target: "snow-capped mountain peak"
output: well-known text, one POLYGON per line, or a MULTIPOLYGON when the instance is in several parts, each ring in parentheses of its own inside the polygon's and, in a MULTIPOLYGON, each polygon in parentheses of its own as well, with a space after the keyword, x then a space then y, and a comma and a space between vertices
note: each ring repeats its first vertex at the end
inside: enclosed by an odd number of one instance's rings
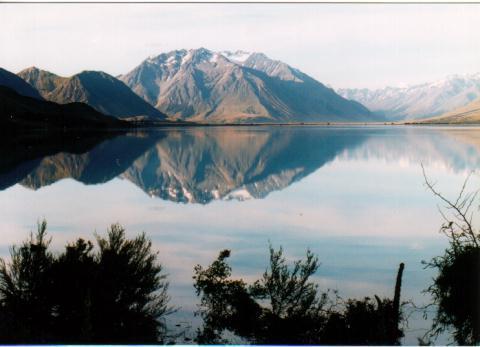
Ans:
POLYGON ((272 122, 279 121, 288 122, 333 120, 370 119, 371 115, 367 109, 358 103, 345 100, 319 82, 284 63, 270 58, 263 54, 243 51, 213 51, 203 48, 171 51, 146 60, 127 74, 120 76, 121 80, 140 96, 158 109, 174 118, 195 121, 224 122, 272 122))
POLYGON ((243 63, 252 55, 252 53, 240 50, 238 50, 234 52, 228 51, 223 51, 218 53, 221 54, 221 55, 234 62, 242 64, 243 63))
POLYGON ((189 62, 198 63, 205 62, 213 60, 213 57, 218 54, 204 48, 199 48, 197 49, 191 49, 187 50, 185 49, 177 50, 151 57, 146 60, 146 63, 162 66, 180 66, 185 64, 189 62))

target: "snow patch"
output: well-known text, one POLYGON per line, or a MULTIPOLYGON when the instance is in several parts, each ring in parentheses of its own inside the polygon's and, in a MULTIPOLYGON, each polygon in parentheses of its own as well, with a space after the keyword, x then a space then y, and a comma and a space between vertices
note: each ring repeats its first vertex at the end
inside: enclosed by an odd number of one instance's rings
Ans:
POLYGON ((185 64, 187 62, 192 58, 192 54, 190 50, 186 55, 182 57, 181 65, 185 64))
POLYGON ((252 199, 253 197, 249 191, 244 187, 243 187, 229 193, 225 198, 225 200, 229 200, 234 199, 241 201, 248 200, 252 199))
POLYGON ((183 187, 182 188, 183 194, 184 196, 190 203, 194 201, 193 196, 188 190, 183 187))
POLYGON ((220 198, 220 194, 219 190, 213 190, 212 193, 212 195, 216 200, 220 198))
POLYGON ((210 62, 215 63, 218 61, 219 55, 218 53, 213 53, 215 54, 212 54, 209 60, 210 62))
POLYGON ((240 51, 238 51, 235 52, 225 51, 220 52, 221 55, 232 61, 239 63, 244 63, 252 54, 252 53, 238 50, 240 51))

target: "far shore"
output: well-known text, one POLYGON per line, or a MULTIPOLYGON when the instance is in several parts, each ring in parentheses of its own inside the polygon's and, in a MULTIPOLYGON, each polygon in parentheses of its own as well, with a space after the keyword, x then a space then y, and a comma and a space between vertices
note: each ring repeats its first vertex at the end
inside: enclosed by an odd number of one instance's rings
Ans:
POLYGON ((479 126, 480 123, 438 123, 416 122, 299 122, 277 123, 223 123, 179 122, 157 122, 159 123, 151 122, 141 122, 133 125, 133 128, 151 128, 174 127, 252 127, 250 126, 259 127, 284 126, 322 126, 326 127, 333 126, 479 126))

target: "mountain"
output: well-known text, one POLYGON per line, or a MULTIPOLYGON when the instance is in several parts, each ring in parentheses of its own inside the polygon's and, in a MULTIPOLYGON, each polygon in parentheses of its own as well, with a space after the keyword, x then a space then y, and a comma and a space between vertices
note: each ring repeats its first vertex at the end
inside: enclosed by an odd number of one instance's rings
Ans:
POLYGON ((43 99, 37 90, 30 85, 21 78, 14 74, 4 69, 0 68, 0 86, 8 87, 12 89, 21 95, 38 99, 43 101, 43 99))
POLYGON ((316 80, 282 62, 273 60, 260 53, 232 52, 213 52, 203 48, 190 50, 178 50, 148 58, 130 72, 118 78, 124 82, 136 93, 159 110, 179 119, 203 122, 216 122, 220 123, 237 122, 305 122, 340 121, 366 121, 376 119, 365 107, 356 102, 346 100, 316 80))
POLYGON ((126 127, 128 124, 115 118, 103 115, 86 104, 80 103, 73 103, 62 105, 33 98, 21 95, 11 88, 0 86, 0 131, 6 132, 12 129, 23 128, 58 128, 62 129, 66 128, 85 129, 112 127, 126 127))
POLYGON ((357 101, 361 103, 377 114, 383 115, 392 120, 407 120, 427 118, 434 116, 440 115, 466 105, 480 96, 480 73, 472 75, 457 75, 451 76, 439 81, 402 88, 388 87, 381 89, 374 90, 366 89, 342 89, 336 90, 339 94, 348 99, 357 101))
POLYGON ((122 118, 137 116, 145 116, 160 120, 166 119, 165 115, 150 105, 130 90, 124 83, 109 75, 103 72, 93 71, 85 71, 70 77, 61 77, 49 72, 32 67, 20 72, 18 75, 32 86, 36 88, 45 99, 51 101, 62 104, 73 102, 84 102, 102 113, 122 118))
POLYGON ((458 123, 464 124, 471 123, 480 124, 480 97, 462 108, 461 107, 453 111, 448 112, 440 116, 426 119, 421 122, 427 123, 458 123))

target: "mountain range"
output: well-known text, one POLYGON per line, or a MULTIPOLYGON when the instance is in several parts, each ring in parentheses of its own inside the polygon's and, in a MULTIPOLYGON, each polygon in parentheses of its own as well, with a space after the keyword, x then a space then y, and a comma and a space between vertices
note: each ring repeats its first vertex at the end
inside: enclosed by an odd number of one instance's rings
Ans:
POLYGON ((128 120, 171 121, 191 121, 201 123, 269 123, 405 121, 427 120, 431 122, 478 122, 478 118, 474 116, 467 105, 480 97, 480 74, 451 76, 439 81, 406 87, 388 87, 374 90, 366 89, 340 89, 336 91, 286 63, 269 58, 264 53, 239 51, 223 51, 215 52, 204 48, 176 50, 148 58, 128 73, 114 77, 102 71, 84 71, 69 77, 64 77, 33 67, 23 70, 16 75, 0 68, 0 85, 10 88, 22 96, 63 104, 78 102, 86 104, 102 114, 128 120), (454 116, 453 121, 446 121, 444 117, 454 116))
POLYGON ((89 105, 103 114, 115 116, 121 118, 125 118, 137 116, 144 116, 159 120, 164 120, 166 116, 139 97, 134 93, 123 83, 114 77, 103 72, 93 71, 85 71, 70 77, 60 77, 50 72, 31 67, 20 72, 17 75, 27 82, 37 90, 44 99, 61 104, 76 102, 81 102, 89 105))
POLYGON ((376 119, 368 109, 356 102, 347 100, 340 96, 333 90, 298 70, 282 62, 270 59, 262 53, 233 52, 215 52, 202 48, 189 50, 176 50, 146 59, 138 66, 128 73, 119 77, 124 82, 136 93, 159 110, 174 118, 191 121, 223 123, 252 122, 311 122, 334 121, 371 121, 376 119))
POLYGON ((409 120, 429 118, 443 114, 464 106, 476 99, 480 97, 480 73, 470 75, 454 75, 438 81, 401 88, 395 87, 388 87, 374 90, 368 89, 342 89, 336 90, 339 94, 348 99, 360 102, 376 114, 383 116, 390 120, 409 120))

